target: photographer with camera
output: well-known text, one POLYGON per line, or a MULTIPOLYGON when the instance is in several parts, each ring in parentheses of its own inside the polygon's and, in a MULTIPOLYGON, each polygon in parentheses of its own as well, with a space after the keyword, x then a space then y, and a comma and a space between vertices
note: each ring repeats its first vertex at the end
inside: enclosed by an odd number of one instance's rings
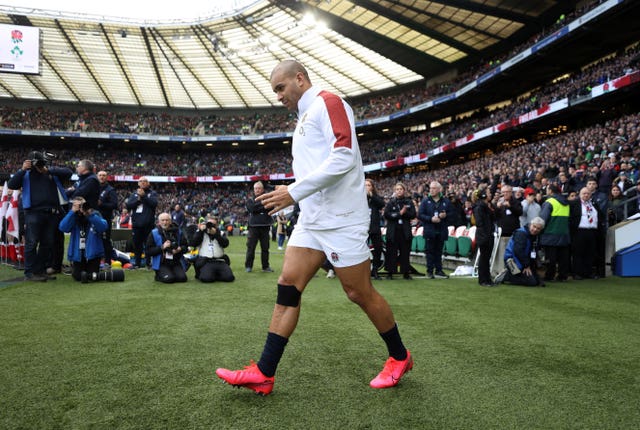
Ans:
POLYGON ((394 187, 394 192, 393 196, 386 205, 384 211, 384 217, 387 223, 386 244, 386 259, 387 279, 391 279, 396 272, 398 266, 397 263, 399 261, 402 274, 404 279, 411 280, 410 269, 410 250, 412 241, 411 220, 416 217, 416 210, 413 202, 405 184, 398 182, 394 187))
POLYGON ((126 200, 126 207, 131 214, 132 236, 135 258, 134 267, 138 269, 141 265, 141 260, 143 252, 147 255, 146 262, 147 267, 151 266, 148 256, 148 251, 144 251, 144 246, 154 226, 156 208, 158 204, 158 196, 156 192, 151 189, 151 185, 147 177, 143 176, 138 179, 138 189, 126 200))
POLYGON ((89 273, 93 274, 99 272, 101 259, 104 255, 104 250, 102 240, 102 233, 106 231, 108 222, 104 220, 98 211, 93 210, 88 203, 83 197, 75 197, 71 203, 71 209, 62 220, 59 225, 59 231, 66 233, 71 233, 69 241, 67 257, 72 264, 72 277, 77 281, 84 281, 83 274, 89 273))
POLYGON ((56 157, 52 154, 35 151, 31 151, 21 167, 8 181, 8 187, 13 190, 22 189, 22 203, 24 211, 25 229, 25 268, 24 273, 26 281, 45 281, 49 278, 44 270, 52 265, 52 250, 59 219, 58 217, 63 211, 62 206, 67 204, 67 199, 63 183, 71 178, 72 172, 69 168, 50 167, 50 161, 56 157))
POLYGON ((217 218, 209 217, 206 223, 200 223, 190 242, 190 246, 198 248, 198 256, 195 262, 194 266, 196 274, 195 277, 205 283, 218 281, 223 282, 232 282, 235 278, 230 266, 228 257, 224 253, 224 249, 229 245, 229 241, 224 232, 220 230, 217 218))
POLYGON ((537 271, 537 257, 540 246, 539 243, 539 236, 545 227, 545 221, 539 217, 535 217, 530 223, 514 231, 506 247, 504 255, 504 270, 495 278, 494 283, 498 284, 505 282, 515 285, 529 286, 533 287, 538 286, 544 287, 545 283, 539 277, 537 271))
POLYGON ((151 258, 152 269, 156 271, 155 280, 164 283, 187 282, 186 269, 186 263, 183 255, 187 250, 188 244, 185 236, 176 224, 172 222, 170 213, 163 212, 158 217, 158 226, 152 230, 147 240, 146 247, 146 255, 151 258))

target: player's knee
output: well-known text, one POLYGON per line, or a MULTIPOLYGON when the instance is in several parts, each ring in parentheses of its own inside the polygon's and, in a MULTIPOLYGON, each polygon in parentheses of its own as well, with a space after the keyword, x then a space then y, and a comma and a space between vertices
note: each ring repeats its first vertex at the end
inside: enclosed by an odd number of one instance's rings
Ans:
POLYGON ((276 303, 279 305, 291 307, 298 307, 300 303, 301 293, 295 286, 291 285, 286 285, 278 284, 278 290, 276 303))

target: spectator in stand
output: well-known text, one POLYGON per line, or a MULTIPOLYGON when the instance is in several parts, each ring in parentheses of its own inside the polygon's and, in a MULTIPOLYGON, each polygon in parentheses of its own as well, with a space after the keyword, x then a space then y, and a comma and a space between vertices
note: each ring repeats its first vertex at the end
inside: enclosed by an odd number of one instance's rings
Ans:
POLYGON ((220 229, 218 219, 214 217, 209 217, 205 223, 200 223, 189 244, 191 246, 198 249, 198 256, 194 264, 195 274, 195 278, 205 283, 216 282, 232 282, 235 278, 229 263, 229 258, 225 255, 224 250, 230 243, 224 231, 220 229))
POLYGON ((587 187, 580 189, 579 198, 570 203, 571 246, 573 261, 573 280, 592 279, 590 278, 598 279, 598 276, 593 274, 594 257, 596 252, 598 229, 599 224, 598 219, 599 214, 591 199, 591 193, 587 187))
POLYGON ((628 216, 631 216, 635 214, 640 213, 640 179, 636 184, 636 186, 628 191, 625 196, 625 199, 631 200, 628 202, 626 207, 628 216))
POLYGON ((246 207, 249 214, 247 244, 247 248, 245 262, 245 272, 252 272, 257 244, 260 243, 262 272, 273 272, 269 263, 269 243, 272 218, 268 213, 263 204, 255 199, 265 192, 263 183, 259 181, 253 185, 254 197, 247 200, 246 207))
POLYGON ((278 250, 283 250, 284 243, 286 236, 286 228, 288 221, 283 211, 280 211, 277 216, 276 219, 277 226, 276 231, 277 236, 278 250))
POLYGON ((596 251, 594 263, 596 267, 595 275, 601 278, 604 278, 606 274, 605 269, 605 251, 607 226, 608 200, 608 193, 601 191, 595 178, 589 177, 586 182, 586 187, 589 191, 591 195, 591 201, 598 214, 598 233, 596 239, 596 251))
POLYGON ((99 182, 100 189, 99 187, 98 209, 102 217, 107 223, 107 228, 102 236, 105 260, 105 265, 110 265, 113 252, 111 238, 113 211, 118 207, 118 198, 115 190, 108 182, 108 173, 105 171, 99 171, 97 175, 99 182))
POLYGON ((188 245, 186 237, 182 231, 176 224, 172 222, 170 213, 163 212, 158 217, 158 226, 152 230, 148 237, 146 245, 147 258, 151 257, 152 267, 155 272, 155 280, 164 283, 187 282, 186 269, 186 263, 184 259, 184 253, 187 251, 188 245))
POLYGON ((453 210, 450 201, 443 196, 442 191, 442 185, 436 181, 432 181, 429 186, 429 195, 421 201, 418 213, 418 219, 423 223, 423 235, 426 243, 425 248, 427 268, 427 277, 431 279, 447 279, 449 276, 444 273, 442 265, 442 253, 444 244, 448 237, 448 222, 453 210))
POLYGON ((520 217, 520 226, 523 227, 528 224, 530 224, 533 219, 539 216, 541 208, 540 204, 536 200, 536 193, 533 188, 527 187, 524 191, 524 198, 521 202, 522 210, 522 214, 520 217))
POLYGON ((467 226, 468 224, 466 215, 465 210, 465 205, 459 197, 457 193, 451 190, 448 194, 448 198, 450 202, 451 208, 451 213, 450 218, 447 225, 453 225, 454 227, 467 226))
POLYGON ((620 171, 619 175, 613 180, 612 184, 618 187, 622 193, 629 189, 633 188, 633 184, 629 178, 627 172, 625 171, 620 171))
POLYGON ((473 209, 473 203, 471 198, 469 197, 464 203, 464 208, 466 223, 467 227, 471 227, 472 223, 473 209))
POLYGON ((181 230, 185 227, 186 219, 184 211, 182 209, 180 204, 176 204, 174 207, 173 211, 171 213, 172 222, 176 224, 181 230))
POLYGON ((131 227, 131 221, 129 213, 126 207, 123 207, 119 219, 119 228, 124 229, 130 229, 131 227))
POLYGON ((608 217, 608 225, 612 226, 624 220, 625 219, 624 212, 624 198, 622 193, 620 189, 617 185, 613 185, 610 190, 607 215, 608 217))
MULTIPOLYGON (((132 223, 132 238, 134 249, 134 264, 133 268, 140 268, 142 263, 142 255, 145 251, 145 244, 155 224, 155 213, 158 202, 158 194, 152 189, 148 177, 144 176, 138 179, 138 189, 127 199, 126 204, 127 209, 131 212, 132 223)), ((151 268, 151 259, 146 256, 145 261, 147 268, 151 268)))
POLYGON ((392 279, 397 270, 398 262, 404 279, 411 280, 410 269, 410 251, 413 238, 411 228, 411 220, 416 217, 416 212, 414 204, 404 184, 402 183, 397 183, 394 188, 394 195, 385 206, 384 213, 387 227, 386 236, 386 256, 385 260, 387 272, 387 279, 392 279))
POLYGON ((540 217, 545 221, 545 229, 541 236, 541 244, 544 248, 545 254, 547 261, 547 266, 544 280, 550 282, 556 280, 563 282, 567 280, 571 268, 570 243, 570 228, 569 224, 570 208, 566 197, 562 196, 558 187, 554 182, 547 187, 547 199, 542 205, 540 217))
POLYGON ((10 189, 15 190, 22 189, 22 204, 24 212, 25 227, 25 266, 24 273, 26 281, 36 281, 45 282, 49 279, 56 279, 46 273, 46 269, 52 267, 52 250, 54 243, 54 239, 63 205, 67 205, 66 194, 62 184, 72 176, 71 169, 48 166, 51 159, 41 152, 32 151, 23 162, 21 167, 9 180, 7 184, 10 189))
POLYGON ((476 191, 475 196, 476 201, 473 210, 473 217, 475 221, 476 231, 476 244, 479 252, 478 267, 478 282, 481 286, 488 287, 494 286, 491 275, 491 257, 494 246, 494 233, 496 229, 495 222, 495 210, 491 205, 492 196, 489 187, 481 187, 476 191))
POLYGON ((615 154, 610 152, 610 158, 603 161, 601 166, 599 170, 598 181, 598 188, 601 190, 609 190, 614 180, 617 176, 617 171, 616 171, 612 162, 612 159, 615 160, 615 154))
POLYGON ((558 175, 558 186, 560 190, 562 195, 567 196, 572 191, 576 191, 574 185, 565 171, 561 171, 558 175))
POLYGON ((383 197, 379 195, 372 179, 365 179, 365 187, 367 194, 368 205, 370 212, 370 220, 368 241, 372 248, 372 263, 371 276, 377 280, 381 279, 378 273, 378 269, 382 266, 382 258, 383 248, 382 243, 381 224, 380 211, 385 207, 385 203, 383 197))
POLYGON ((502 229, 495 261, 494 264, 494 272, 500 273, 504 269, 502 257, 507 244, 513 232, 520 227, 520 217, 523 213, 522 205, 513 194, 513 186, 504 183, 501 188, 501 195, 498 200, 496 206, 495 215, 498 227, 502 229))

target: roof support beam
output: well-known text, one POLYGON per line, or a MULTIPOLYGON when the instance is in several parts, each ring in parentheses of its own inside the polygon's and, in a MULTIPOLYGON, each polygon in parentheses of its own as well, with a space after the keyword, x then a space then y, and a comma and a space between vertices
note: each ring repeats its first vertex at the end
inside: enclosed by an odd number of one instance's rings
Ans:
MULTIPOLYGON (((170 49, 172 49, 159 34, 158 31, 151 28, 149 30, 152 37, 170 68, 187 96, 193 107, 197 109, 197 106, 192 97, 191 94, 186 87, 180 75, 175 68, 172 62, 165 51, 163 44, 170 49)), ((189 72, 193 74, 192 72, 180 57, 174 51, 174 54, 185 66, 189 72)))
MULTIPOLYGON (((211 98, 215 100, 215 97, 213 93, 202 80, 198 74, 192 69, 184 58, 166 39, 162 34, 155 32, 154 37, 160 38, 165 45, 170 49, 172 54, 182 63, 185 68, 192 76, 197 83, 201 86, 202 90, 208 94, 211 98)), ((192 27, 197 36, 199 41, 205 50, 210 53, 211 47, 202 41, 201 35, 197 31, 197 27, 192 27)), ((182 84, 180 78, 174 68, 172 66, 172 69, 182 84)), ((188 89, 183 85, 185 92, 189 93, 188 89)), ((191 100, 195 107, 198 108, 192 100, 191 100)), ((189 96, 190 100, 192 98, 189 96)))
POLYGON ((504 9, 466 0, 430 0, 431 2, 457 8, 471 11, 490 16, 501 18, 506 20, 519 22, 527 25, 536 24, 537 22, 534 18, 528 15, 519 13, 504 9))
POLYGON ((100 81, 94 73, 92 69, 87 61, 79 51, 60 22, 59 20, 55 19, 54 21, 59 30, 82 64, 87 72, 91 77, 96 85, 110 105, 113 104, 113 100, 109 97, 109 95, 102 85, 100 81))
MULTIPOLYGON (((243 102, 243 103, 247 104, 247 102, 228 74, 226 68, 220 64, 220 60, 219 62, 214 54, 215 53, 211 53, 211 47, 206 47, 209 54, 219 66, 221 72, 224 76, 227 82, 234 90, 238 96, 243 102)), ((197 26, 200 30, 199 38, 201 43, 204 45, 207 44, 202 40, 202 36, 204 32, 203 28, 201 26, 197 26)), ((227 58, 228 62, 233 65, 231 58, 227 58)), ((234 65, 234 67, 238 73, 238 75, 242 75, 241 74, 234 65)), ((225 55, 222 52, 221 55, 225 55)))
POLYGON ((157 82, 162 92, 165 103, 165 105, 169 107, 170 105, 167 94, 166 89, 164 86, 164 82, 160 74, 160 73, 153 50, 151 46, 147 32, 144 27, 140 27, 141 33, 143 37, 149 56, 151 62, 156 76, 157 82))
POLYGON ((133 83, 122 62, 111 40, 102 23, 100 23, 99 26, 103 34, 103 36, 109 46, 110 50, 118 65, 123 75, 126 80, 131 91, 135 98, 138 105, 141 106, 142 102, 136 88, 133 83))
MULTIPOLYGON (((451 37, 446 36, 442 33, 433 30, 425 26, 408 19, 402 15, 371 1, 365 0, 357 0, 352 3, 372 11, 391 20, 421 33, 435 40, 437 40, 468 54, 472 54, 477 55, 477 51, 451 37)), ((460 23, 442 18, 435 15, 424 12, 409 6, 404 6, 409 9, 438 19, 442 21, 448 22, 455 26, 461 27, 470 30, 481 33, 488 36, 495 37, 495 36, 460 23)))

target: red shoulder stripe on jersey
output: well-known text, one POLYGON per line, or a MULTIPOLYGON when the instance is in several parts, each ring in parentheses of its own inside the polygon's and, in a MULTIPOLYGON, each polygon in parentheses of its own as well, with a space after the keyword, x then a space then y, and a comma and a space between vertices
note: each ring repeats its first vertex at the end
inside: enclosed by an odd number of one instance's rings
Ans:
POLYGON ((351 128, 348 119, 342 100, 338 96, 326 91, 321 91, 319 94, 323 99, 326 105, 332 127, 336 140, 334 147, 341 147, 352 148, 352 143, 351 128))

